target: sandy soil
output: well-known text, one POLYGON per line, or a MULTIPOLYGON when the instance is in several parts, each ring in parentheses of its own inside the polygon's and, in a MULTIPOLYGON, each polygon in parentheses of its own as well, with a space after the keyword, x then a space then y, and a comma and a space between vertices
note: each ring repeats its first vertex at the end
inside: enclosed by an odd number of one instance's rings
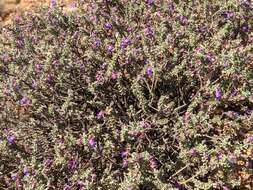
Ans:
MULTIPOLYGON (((0 0, 0 4, 4 4, 4 6, 2 9, 2 11, 0 10, 2 13, 0 20, 1 21, 2 21, 6 24, 11 22, 12 18, 13 18, 17 15, 18 15, 22 12, 31 10, 36 7, 43 5, 50 5, 51 0, 18 0, 21 1, 16 3, 16 0, 0 0)), ((58 2, 63 2, 63 4, 67 7, 71 7, 71 6, 75 0, 63 0, 65 1, 55 0, 58 2)), ((1 10, 1 5, 0 8, 1 10)))

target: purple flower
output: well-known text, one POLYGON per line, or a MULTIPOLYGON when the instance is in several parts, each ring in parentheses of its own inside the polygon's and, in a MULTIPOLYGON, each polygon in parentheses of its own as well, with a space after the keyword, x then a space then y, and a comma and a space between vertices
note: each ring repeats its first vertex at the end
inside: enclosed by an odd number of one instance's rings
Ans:
POLYGON ((246 113, 249 115, 251 115, 253 113, 253 109, 247 109, 246 113))
POLYGON ((157 169, 159 166, 158 160, 154 157, 152 157, 149 159, 150 167, 153 169, 157 169))
POLYGON ((17 178, 17 174, 15 173, 16 174, 12 174, 11 177, 14 182, 17 178))
POLYGON ((51 7, 55 7, 56 5, 56 0, 51 0, 50 5, 51 7))
POLYGON ((179 23, 180 21, 181 25, 188 25, 188 20, 186 16, 180 16, 179 19, 179 23))
POLYGON ((5 96, 9 96, 10 94, 10 90, 6 88, 4 88, 3 92, 5 96))
POLYGON ((36 89, 38 85, 36 81, 34 79, 32 83, 32 88, 35 89, 36 89))
POLYGON ((2 62, 7 62, 9 58, 9 57, 7 53, 4 53, 1 57, 1 59, 4 61, 2 62))
POLYGON ((77 8, 77 3, 71 3, 71 8, 77 8))
POLYGON ((20 101, 21 105, 26 105, 30 103, 30 101, 28 97, 27 96, 23 96, 21 100, 20 101))
POLYGON ((152 68, 148 67, 146 71, 146 75, 149 77, 151 77, 153 73, 153 72, 152 68))
POLYGON ((223 15, 226 19, 230 19, 230 18, 234 17, 235 13, 230 11, 228 11, 223 14, 223 15))
POLYGON ((231 95, 233 97, 237 95, 237 94, 236 90, 232 90, 231 95))
POLYGON ((146 5, 150 6, 151 5, 154 3, 154 0, 145 0, 146 5))
POLYGON ((147 29, 146 27, 144 31, 146 36, 150 38, 153 38, 154 36, 154 32, 151 27, 147 27, 147 29))
POLYGON ((104 80, 103 74, 100 72, 98 72, 95 77, 96 77, 96 81, 100 83, 102 83, 104 80))
POLYGON ((64 190, 71 190, 71 186, 67 185, 65 185, 64 188, 64 190))
POLYGON ((100 39, 96 39, 93 45, 93 48, 98 48, 101 44, 101 40, 100 39))
POLYGON ((104 29, 107 30, 111 30, 112 28, 112 24, 107 22, 107 23, 104 24, 104 29))
POLYGON ((209 63, 211 63, 215 61, 214 56, 212 54, 208 53, 206 56, 206 61, 209 63))
POLYGON ((43 70, 44 66, 41 64, 36 64, 35 67, 36 72, 41 72, 43 70))
POLYGON ((111 54, 112 53, 114 49, 113 45, 108 45, 107 50, 107 52, 111 54))
POLYGON ((228 157, 228 162, 231 164, 236 164, 237 160, 235 156, 232 155, 228 157))
POLYGON ((69 170, 73 170, 76 169, 76 164, 75 160, 69 160, 68 162, 68 166, 67 166, 69 170))
POLYGON ((149 128, 151 125, 148 123, 147 123, 143 118, 141 122, 140 120, 140 126, 143 128, 149 128))
POLYGON ((92 147, 94 148, 96 145, 97 144, 94 138, 91 138, 88 140, 88 144, 92 147))
POLYGON ((18 39, 17 41, 17 45, 18 47, 22 47, 24 44, 24 43, 22 39, 18 39))
POLYGON ((23 19, 19 16, 16 16, 15 18, 15 22, 20 23, 22 20, 23 19))
POLYGON ((8 136, 7 139, 10 144, 14 144, 16 140, 15 136, 11 135, 12 136, 8 136))
POLYGON ((249 29, 248 25, 244 24, 241 29, 244 33, 246 33, 250 30, 249 29))
POLYGON ((44 163, 45 168, 46 167, 50 167, 53 163, 53 159, 47 159, 44 163))
POLYGON ((223 186, 223 190, 229 190, 231 189, 226 186, 223 186))
POLYGON ((215 94, 215 96, 217 100, 221 100, 222 96, 222 92, 220 88, 217 88, 215 94))
POLYGON ((191 148, 193 149, 190 149, 189 154, 194 157, 197 156, 198 153, 196 149, 195 148, 191 148))
POLYGON ((198 32, 203 33, 207 32, 208 28, 205 26, 199 26, 197 30, 198 32))
POLYGON ((128 161, 129 160, 125 159, 123 161, 123 168, 127 168, 128 166, 128 161))
POLYGON ((119 74, 117 72, 113 71, 112 74, 112 79, 114 80, 118 78, 119 74))
POLYGON ((133 33, 133 28, 132 27, 128 27, 127 30, 127 32, 131 33, 132 31, 133 33))
POLYGON ((72 37, 73 39, 77 39, 79 34, 79 32, 77 31, 75 31, 72 37))
POLYGON ((237 112, 232 111, 228 111, 224 113, 225 115, 232 119, 235 119, 241 115, 237 112))
POLYGON ((223 155, 220 153, 219 152, 216 156, 216 157, 218 161, 222 159, 223 155))
POLYGON ((128 151, 122 151, 120 154, 122 158, 129 156, 128 155, 128 151))
POLYGON ((147 60, 146 58, 144 61, 144 64, 148 64, 149 62, 148 58, 147 60))
POLYGON ((171 1, 168 5, 168 11, 170 15, 173 14, 174 10, 174 8, 175 8, 173 3, 171 1))
POLYGON ((48 74, 46 80, 47 83, 51 83, 53 80, 53 76, 50 74, 48 74))
POLYGON ((105 113, 103 112, 105 111, 99 111, 97 115, 97 119, 101 119, 104 118, 105 113))
POLYGON ((29 170, 26 168, 24 168, 24 172, 23 170, 24 176, 29 176, 30 174, 29 170))
POLYGON ((122 41, 120 45, 120 48, 123 50, 124 49, 129 45, 131 44, 131 41, 127 38, 123 40, 122 41))
POLYGON ((253 142, 253 135, 249 136, 246 140, 248 143, 253 142))
POLYGON ((246 8, 247 9, 251 9, 251 4, 250 0, 244 0, 243 3, 243 4, 246 8))
POLYGON ((141 40, 142 38, 142 36, 141 35, 137 35, 136 38, 137 40, 141 40))

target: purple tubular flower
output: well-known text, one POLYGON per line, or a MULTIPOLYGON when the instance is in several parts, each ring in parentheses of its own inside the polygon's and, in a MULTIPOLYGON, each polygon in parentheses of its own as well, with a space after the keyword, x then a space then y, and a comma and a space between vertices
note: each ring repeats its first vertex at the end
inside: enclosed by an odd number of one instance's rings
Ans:
POLYGON ((186 16, 180 16, 179 19, 179 23, 180 21, 181 25, 188 25, 188 20, 186 16))
POLYGON ((3 93, 5 96, 9 96, 10 94, 10 90, 6 88, 4 88, 3 93))
POLYGON ((148 64, 149 62, 148 58, 147 60, 146 58, 144 61, 144 64, 148 64))
POLYGON ((14 182, 17 178, 17 174, 12 174, 11 177, 14 182))
POLYGON ((127 30, 129 33, 133 32, 133 28, 132 27, 128 27, 127 30))
POLYGON ((88 140, 88 144, 92 147, 94 148, 96 145, 97 144, 94 138, 91 138, 88 140))
POLYGON ((105 113, 103 112, 105 111, 100 111, 97 115, 97 119, 102 119, 103 118, 105 113))
POLYGON ((64 188, 64 190, 71 190, 71 187, 69 185, 65 185, 64 188))
POLYGON ((107 51, 110 55, 112 53, 114 49, 113 45, 109 45, 108 44, 107 51))
POLYGON ((79 32, 77 31, 75 31, 72 37, 72 38, 77 39, 79 34, 79 32))
POLYGON ((48 159, 44 162, 44 166, 47 167, 51 167, 51 166, 53 163, 53 159, 48 159))
POLYGON ((229 190, 231 189, 226 186, 223 186, 223 190, 229 190))
POLYGON ((227 19, 233 18, 235 14, 234 12, 228 11, 224 13, 223 16, 227 19))
POLYGON ((25 168, 23 172, 24 174, 24 176, 29 176, 30 174, 29 170, 26 168, 25 168))
POLYGON ((112 24, 107 22, 107 23, 104 24, 104 29, 107 30, 111 30, 112 28, 112 24))
POLYGON ((152 76, 153 72, 152 68, 149 67, 148 69, 147 67, 146 74, 149 78, 150 77, 152 76))
POLYGON ((154 36, 154 32, 151 27, 147 27, 144 31, 146 36, 150 38, 153 38, 154 36))
POLYGON ((196 149, 195 148, 191 148, 193 149, 190 149, 189 154, 194 157, 197 156, 198 153, 196 149))
POLYGON ((23 105, 26 105, 30 103, 30 101, 28 97, 27 96, 23 96, 20 102, 22 106, 23 105))
POLYGON ((118 73, 114 71, 112 73, 112 79, 114 80, 118 78, 119 77, 119 73, 118 73))
POLYGON ((51 0, 50 5, 51 7, 55 7, 56 5, 56 0, 51 0))
POLYGON ((215 61, 214 56, 212 54, 208 53, 206 56, 206 61, 209 63, 211 63, 215 61))
POLYGON ((168 5, 168 11, 170 15, 173 14, 175 8, 173 3, 171 1, 168 5))
POLYGON ((252 144, 253 140, 253 135, 252 135, 248 137, 246 141, 249 143, 251 142, 252 144))
POLYGON ((32 83, 32 88, 35 89, 36 89, 38 85, 36 81, 34 79, 32 83))
POLYGON ((128 166, 128 160, 124 159, 123 162, 123 168, 127 168, 128 166))
POLYGON ((36 64, 35 67, 36 72, 42 72, 42 71, 44 67, 42 64, 36 64))
POLYGON ((128 156, 128 151, 124 151, 120 153, 121 157, 123 158, 128 156))
POLYGON ((154 157, 152 157, 149 159, 150 167, 153 169, 157 169, 159 166, 158 160, 154 157))
POLYGON ((237 160, 235 156, 231 155, 230 157, 229 155, 228 162, 231 164, 236 164, 237 160))
POLYGON ((247 24, 244 24, 241 29, 244 33, 247 33, 249 30, 249 28, 247 24))
POLYGON ((154 0, 145 0, 146 5, 151 6, 154 2, 154 0))
POLYGON ((100 39, 96 39, 93 45, 94 48, 98 48, 101 44, 101 40, 100 39))
POLYGON ((125 39, 121 42, 120 47, 122 50, 126 48, 127 46, 131 44, 131 41, 130 40, 126 38, 127 39, 125 39))
POLYGON ((74 171, 72 170, 76 169, 76 164, 75 160, 69 160, 68 162, 68 166, 67 166, 69 170, 74 171))
POLYGON ((222 96, 222 92, 220 88, 217 88, 215 94, 215 96, 217 100, 221 100, 222 96))
POLYGON ((51 83, 53 80, 53 76, 49 74, 46 79, 47 84, 48 83, 51 83))
POLYGON ((197 30, 198 32, 203 33, 207 32, 208 28, 205 26, 199 26, 197 30))
POLYGON ((143 128, 149 128, 150 126, 149 122, 148 124, 144 119, 141 121, 140 122, 140 126, 143 128))
POLYGON ((7 139, 10 144, 14 144, 16 140, 15 136, 11 135, 12 136, 8 136, 7 139))
POLYGON ((236 90, 232 90, 231 95, 233 97, 237 95, 237 94, 236 90))
POLYGON ((9 57, 7 53, 4 53, 1 57, 1 59, 4 61, 2 62, 7 62, 9 58, 9 57))
POLYGON ((24 44, 25 43, 21 40, 18 40, 17 42, 17 46, 21 48, 24 44))

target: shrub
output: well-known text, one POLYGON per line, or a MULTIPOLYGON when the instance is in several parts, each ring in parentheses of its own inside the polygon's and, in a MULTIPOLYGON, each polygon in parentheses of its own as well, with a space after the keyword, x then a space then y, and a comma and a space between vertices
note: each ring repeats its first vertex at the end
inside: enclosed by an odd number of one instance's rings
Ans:
POLYGON ((1 30, 2 41, 0 48, 0 100, 1 174, 0 183, 2 188, 43 189, 206 189, 242 189, 250 186, 250 174, 252 170, 252 142, 253 100, 252 37, 252 7, 249 1, 180 1, 100 0, 87 3, 78 2, 76 11, 66 14, 61 6, 53 4, 49 7, 44 7, 34 12, 16 18, 11 25, 5 26, 1 30))

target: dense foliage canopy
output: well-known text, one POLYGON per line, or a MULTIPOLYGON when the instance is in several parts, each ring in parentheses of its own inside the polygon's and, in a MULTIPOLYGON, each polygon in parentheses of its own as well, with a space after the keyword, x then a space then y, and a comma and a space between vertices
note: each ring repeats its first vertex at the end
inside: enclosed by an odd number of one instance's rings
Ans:
POLYGON ((51 7, 44 7, 16 18, 12 24, 1 28, 0 57, 0 188, 43 189, 116 189, 128 190, 165 189, 240 189, 249 187, 253 161, 252 148, 253 136, 252 132, 253 112, 253 14, 251 1, 223 0, 180 1, 160 0, 99 0, 77 3, 75 11, 66 14, 59 4, 52 3, 51 7))

